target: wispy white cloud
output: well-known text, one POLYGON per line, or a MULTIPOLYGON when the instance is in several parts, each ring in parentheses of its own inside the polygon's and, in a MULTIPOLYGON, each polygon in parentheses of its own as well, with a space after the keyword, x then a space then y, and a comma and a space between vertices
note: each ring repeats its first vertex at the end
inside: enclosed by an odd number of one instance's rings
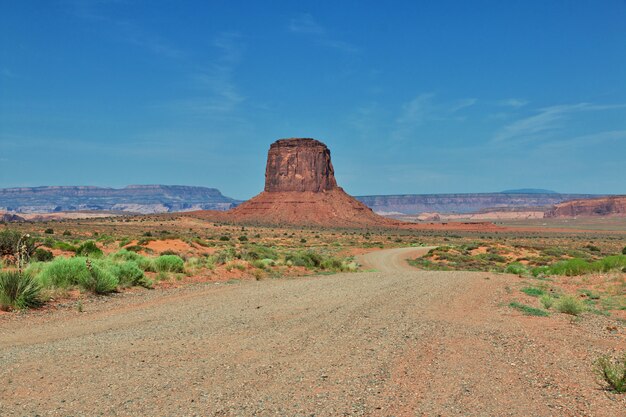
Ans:
POLYGON ((158 107, 167 107, 168 109, 184 113, 202 116, 216 116, 223 117, 237 109, 240 104, 247 99, 241 92, 234 79, 234 73, 242 58, 244 48, 239 34, 230 32, 218 34, 211 44, 218 52, 217 56, 204 68, 196 71, 189 75, 193 85, 195 96, 171 101, 158 107))
POLYGON ((435 101, 435 93, 424 93, 417 96, 408 102, 403 104, 399 115, 396 119, 392 135, 396 140, 402 140, 407 138, 419 127, 428 122, 437 121, 460 121, 464 119, 460 111, 475 105, 479 100, 475 98, 458 99, 447 102, 435 101))
POLYGON ((493 143, 504 142, 525 142, 538 140, 547 138, 556 131, 564 127, 564 123, 577 113, 617 109, 626 107, 626 105, 621 104, 615 105, 600 105, 588 103, 578 103, 576 104, 560 105, 552 106, 540 109, 537 114, 517 120, 505 126, 496 133, 492 139, 493 143))
POLYGON ((290 19, 288 27, 291 32, 298 33, 317 35, 326 35, 326 30, 320 25, 316 22, 310 14, 304 14, 297 17, 290 19))
POLYGON ((100 23, 106 26, 105 31, 106 36, 119 42, 124 42, 146 50, 156 55, 163 56, 169 58, 179 58, 184 56, 184 52, 167 40, 157 34, 148 31, 140 26, 135 22, 129 19, 113 18, 105 12, 105 8, 112 5, 118 7, 123 6, 129 3, 127 0, 69 0, 66 2, 70 7, 72 13, 79 18, 82 19, 100 23))
POLYGON ((525 106, 529 103, 527 100, 525 100, 517 98, 510 98, 502 100, 501 100, 496 103, 500 106, 508 107, 517 108, 519 108, 525 106))
POLYGON ((290 32, 307 36, 312 40, 320 45, 347 53, 355 53, 359 51, 359 48, 348 42, 336 39, 329 34, 329 31, 315 20, 311 14, 303 14, 291 19, 287 27, 290 32))
POLYGON ((626 130, 612 130, 610 131, 605 131, 573 137, 561 140, 551 141, 541 145, 541 149, 548 150, 568 150, 603 145, 609 143, 626 143, 626 130))

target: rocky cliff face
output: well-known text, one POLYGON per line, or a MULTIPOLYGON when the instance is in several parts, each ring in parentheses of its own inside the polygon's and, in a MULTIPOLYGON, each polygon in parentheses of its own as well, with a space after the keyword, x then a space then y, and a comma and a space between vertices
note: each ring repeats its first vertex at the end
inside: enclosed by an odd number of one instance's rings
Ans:
POLYGON ((268 153, 265 178, 265 192, 302 192, 306 191, 315 192, 329 191, 337 187, 333 168, 330 157, 330 152, 326 145, 316 140, 307 138, 280 139, 272 144, 268 153))
POLYGON ((545 218, 566 217, 575 217, 580 216, 584 217, 609 216, 626 216, 626 196, 612 196, 608 197, 580 200, 567 201, 556 205, 550 210, 545 213, 545 218))

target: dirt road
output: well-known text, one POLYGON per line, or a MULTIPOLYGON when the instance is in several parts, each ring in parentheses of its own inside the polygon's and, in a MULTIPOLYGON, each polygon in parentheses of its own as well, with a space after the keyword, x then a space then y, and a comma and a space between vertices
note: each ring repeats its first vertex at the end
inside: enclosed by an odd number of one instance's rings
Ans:
POLYGON ((500 301, 517 277, 482 273, 427 272, 410 269, 401 259, 415 253, 415 249, 398 249, 364 255, 363 262, 379 271, 191 287, 167 292, 146 291, 87 306, 82 313, 69 309, 43 317, 37 314, 0 320, 0 416, 62 415, 177 416, 409 416, 420 415, 498 416, 623 415, 626 405, 624 397, 606 393, 597 384, 590 365, 590 359, 611 349, 624 348, 624 337, 603 332, 592 316, 574 324, 566 317, 529 318, 500 305, 500 301))

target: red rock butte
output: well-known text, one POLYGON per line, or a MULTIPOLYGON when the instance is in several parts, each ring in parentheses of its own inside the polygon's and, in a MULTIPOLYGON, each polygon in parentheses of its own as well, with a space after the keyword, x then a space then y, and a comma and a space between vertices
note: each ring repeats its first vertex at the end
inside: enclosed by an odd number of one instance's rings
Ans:
MULTIPOLYGON (((345 193, 343 189, 337 185, 332 164, 330 151, 324 143, 310 138, 291 138, 278 140, 270 145, 267 160, 264 191, 235 208, 225 212, 206 211, 188 213, 188 215, 213 220, 247 224, 333 227, 346 228, 401 228, 422 229, 422 225, 404 223, 377 215, 369 207, 345 193)), ((489 223, 470 226, 470 228, 484 230, 495 226, 489 223)))
POLYGON ((265 192, 287 192, 291 191, 302 192, 308 191, 315 192, 321 192, 335 189, 337 185, 334 175, 334 170, 331 162, 330 151, 325 144, 314 139, 306 138, 279 139, 271 145, 268 154, 265 178, 265 192))

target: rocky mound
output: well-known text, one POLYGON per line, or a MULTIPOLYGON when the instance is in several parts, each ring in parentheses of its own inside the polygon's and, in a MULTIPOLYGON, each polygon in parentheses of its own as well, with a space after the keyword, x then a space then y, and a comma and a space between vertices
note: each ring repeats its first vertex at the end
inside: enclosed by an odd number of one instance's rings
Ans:
POLYGON ((556 205, 545 213, 544 217, 548 218, 569 217, 574 217, 579 216, 586 217, 609 216, 613 216, 617 217, 626 216, 626 196, 611 196, 602 198, 579 200, 574 200, 561 203, 556 205))

